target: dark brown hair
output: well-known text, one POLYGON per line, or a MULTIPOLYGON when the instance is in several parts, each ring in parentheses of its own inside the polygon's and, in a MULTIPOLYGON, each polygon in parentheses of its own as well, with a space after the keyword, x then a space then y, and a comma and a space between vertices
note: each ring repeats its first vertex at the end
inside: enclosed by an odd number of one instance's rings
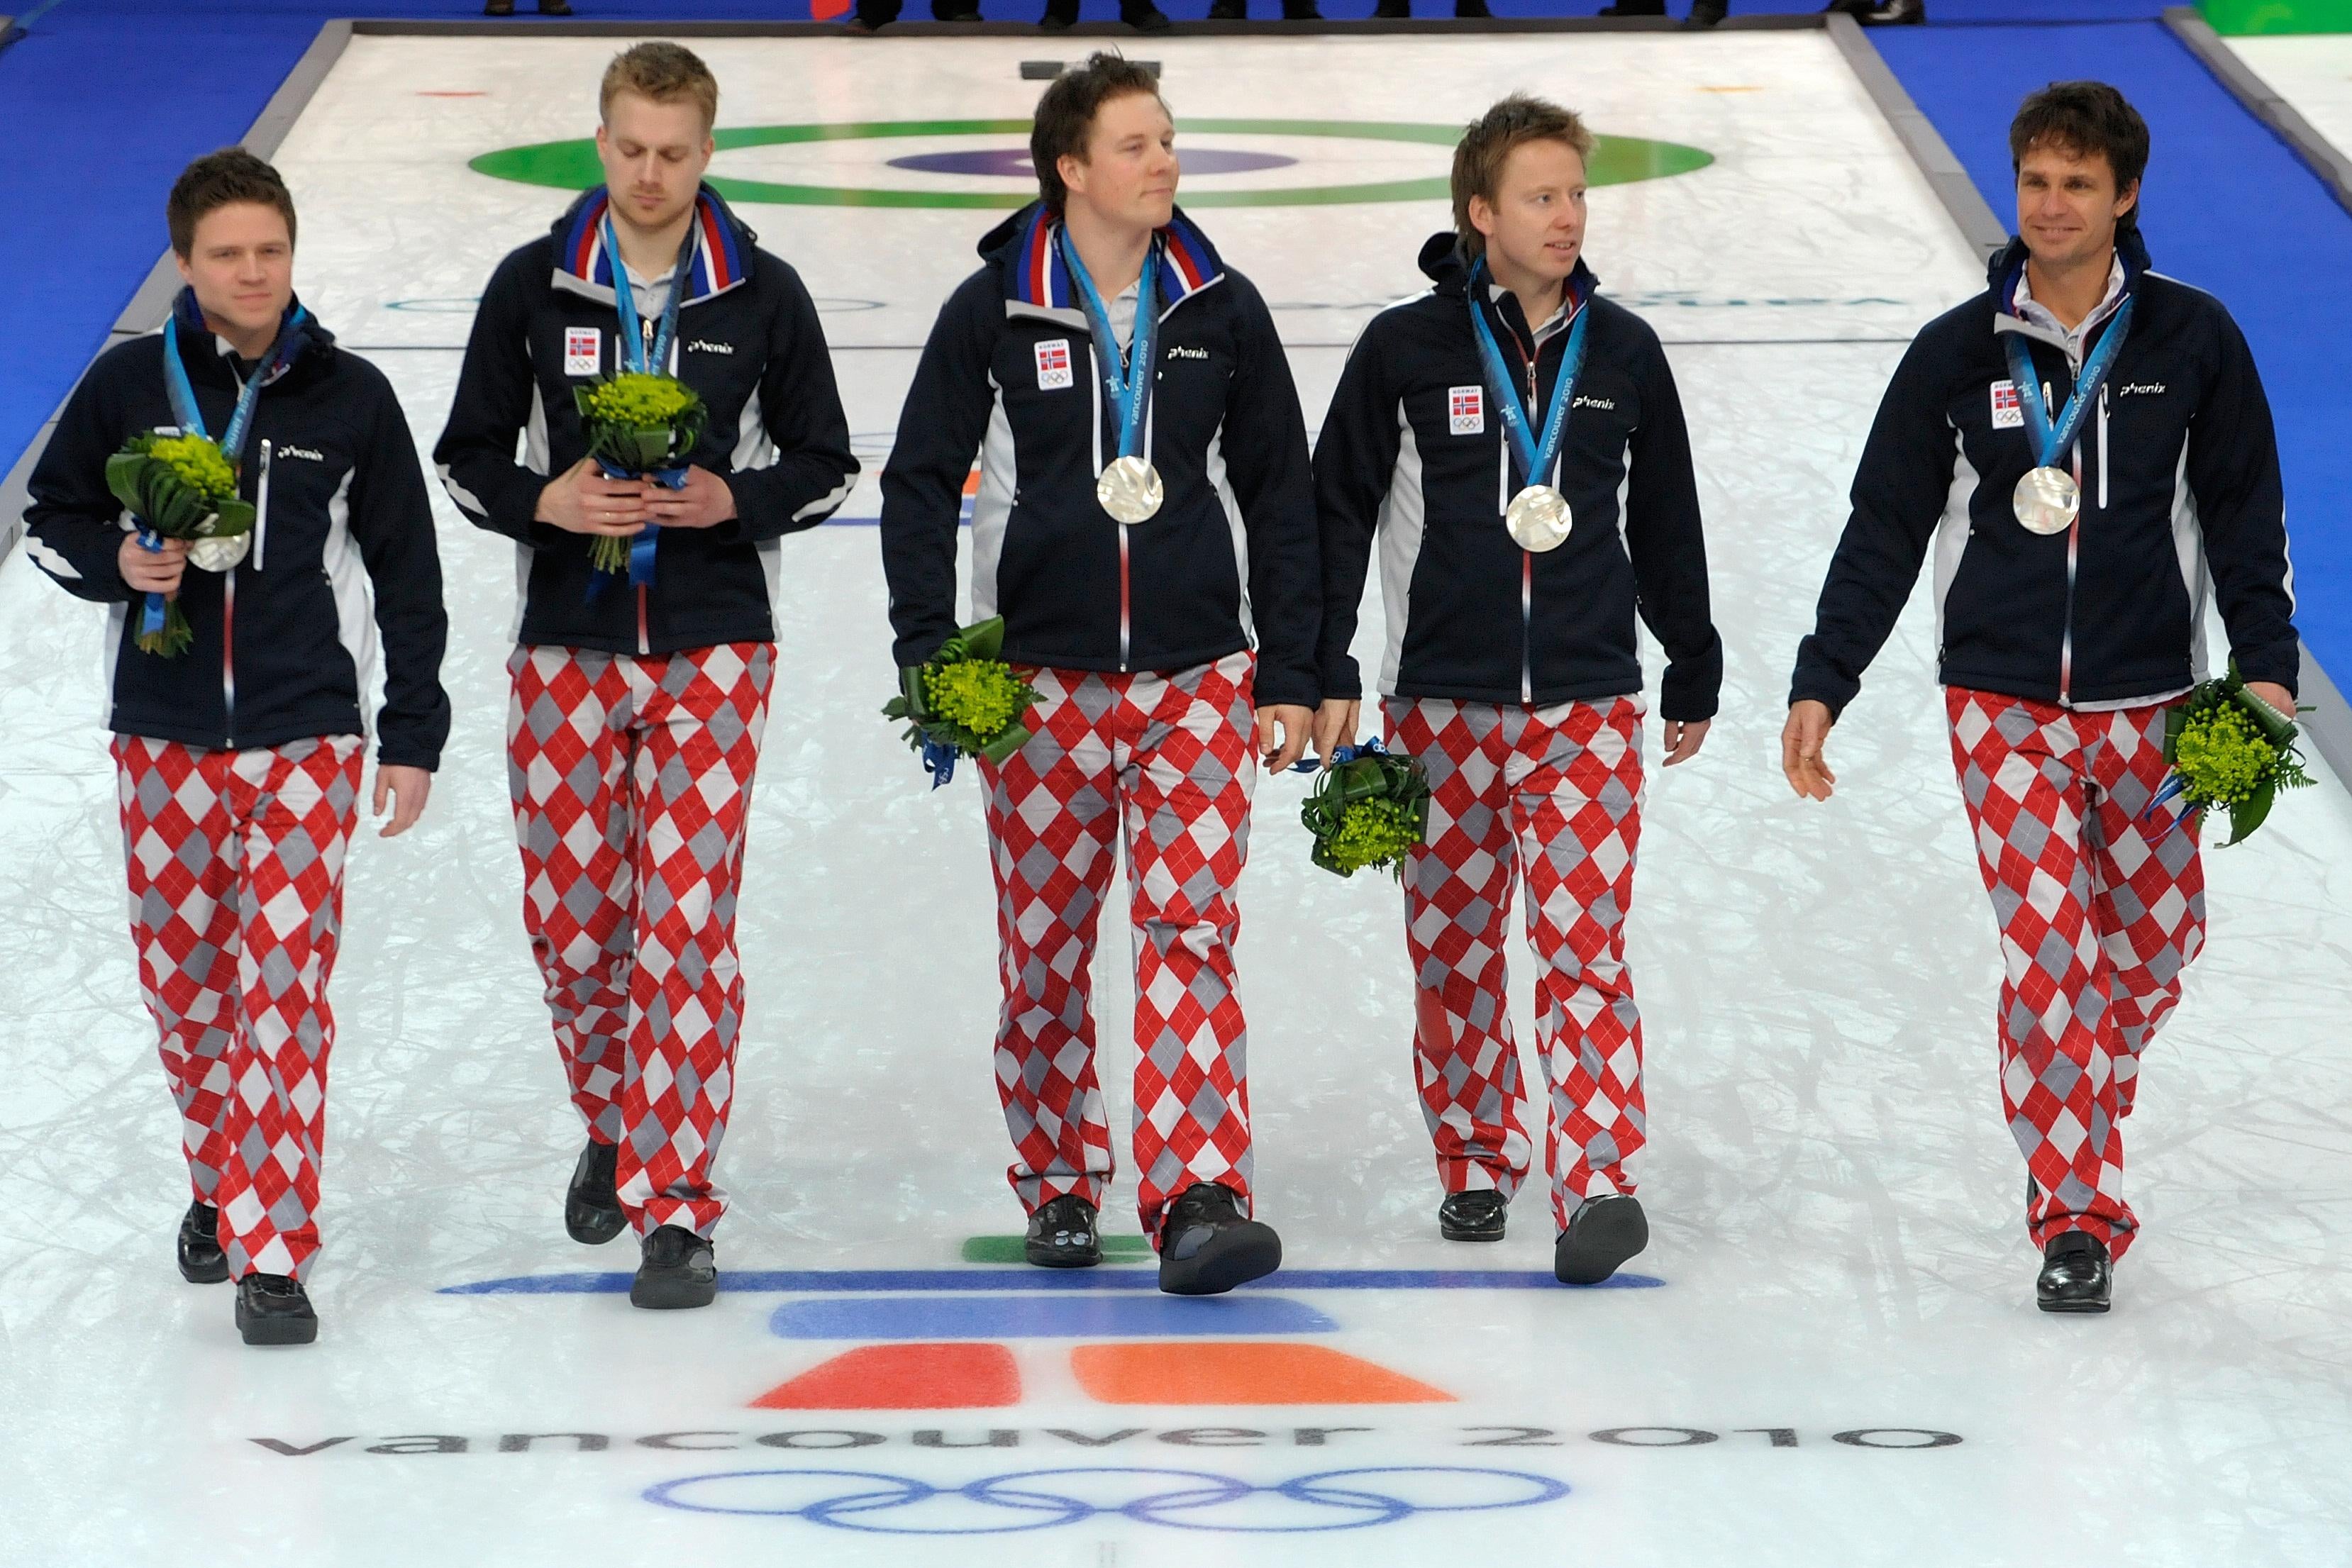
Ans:
POLYGON ((1043 201, 1056 216, 1063 213, 1067 192, 1057 167, 1061 156, 1085 158, 1094 120, 1105 102, 1129 94, 1159 95, 1158 77, 1150 68, 1103 50, 1091 55, 1083 66, 1058 76, 1042 93, 1035 110, 1029 146, 1043 201))
POLYGON ((1485 239, 1470 219, 1469 204, 1474 195, 1493 203, 1497 196, 1500 173, 1511 151, 1532 141, 1557 140, 1575 151, 1580 159, 1589 160, 1596 140, 1577 114, 1548 100, 1525 94, 1514 94, 1498 100, 1467 128, 1454 152, 1451 178, 1452 213, 1463 255, 1474 260, 1484 254, 1485 239))
POLYGON ((168 197, 166 216, 170 241, 176 255, 184 259, 192 255, 194 230, 201 218, 224 206, 247 203, 272 207, 284 217, 290 244, 296 233, 296 214, 291 194, 273 166, 240 147, 230 147, 200 157, 187 165, 174 182, 168 197))
POLYGON ((606 68, 600 86, 599 116, 608 120, 613 100, 623 92, 634 93, 659 104, 691 101, 701 110, 706 131, 715 124, 719 93, 715 77, 699 57, 678 44, 664 41, 640 43, 615 56, 606 68))
MULTIPOLYGON (((2083 80, 2053 83, 2027 98, 2009 130, 2013 173, 2020 171, 2024 155, 2043 145, 2084 159, 2102 156, 2110 164, 2119 196, 2141 180, 2150 154, 2150 134, 2143 118, 2116 88, 2102 82, 2083 80)), ((2118 229, 2128 230, 2137 226, 2138 202, 2119 219, 2118 229)))

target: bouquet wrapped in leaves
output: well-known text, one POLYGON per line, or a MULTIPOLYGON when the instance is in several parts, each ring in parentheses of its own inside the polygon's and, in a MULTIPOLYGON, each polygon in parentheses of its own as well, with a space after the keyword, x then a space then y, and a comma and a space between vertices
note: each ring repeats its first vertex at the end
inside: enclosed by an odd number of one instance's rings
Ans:
POLYGON ((1424 765, 1415 757, 1391 754, 1375 738, 1359 747, 1339 747, 1301 808, 1301 821, 1314 836, 1313 863, 1345 877, 1367 868, 1389 868, 1400 877, 1409 850, 1425 841, 1430 793, 1424 765))
MULTIPOLYGON (((239 497, 237 469, 215 442, 202 434, 167 435, 151 432, 135 436, 108 461, 105 473, 108 488, 138 522, 141 543, 158 552, 166 538, 189 541, 189 563, 202 570, 226 573, 245 556, 256 519, 256 506, 239 497)), ((136 645, 144 652, 168 657, 179 655, 193 643, 193 632, 174 598, 151 592, 147 596, 136 645)))
POLYGON ((995 617, 959 630, 926 664, 901 672, 901 693, 883 707, 885 716, 908 723, 904 738, 921 757, 936 788, 950 781, 957 757, 971 756, 1002 763, 1032 737, 1022 716, 1040 699, 1036 690, 1000 657, 1005 630, 1003 617, 995 617))
POLYGON ((2248 691, 2233 662, 2227 677, 2203 682, 2168 714, 2164 756, 2173 771, 2147 808, 2149 813, 2175 800, 2181 803, 2175 828, 2193 815, 2218 809, 2228 811, 2232 833, 2223 848, 2242 841, 2263 825, 2280 790, 2313 784, 2294 744, 2299 729, 2291 715, 2284 715, 2248 691))
MULTIPOLYGON (((698 395, 672 375, 627 371, 574 391, 590 453, 609 478, 641 478, 676 490, 685 483, 687 460, 704 432, 709 412, 698 395)), ((629 568, 631 538, 599 536, 591 544, 591 562, 596 570, 616 574, 629 568)))

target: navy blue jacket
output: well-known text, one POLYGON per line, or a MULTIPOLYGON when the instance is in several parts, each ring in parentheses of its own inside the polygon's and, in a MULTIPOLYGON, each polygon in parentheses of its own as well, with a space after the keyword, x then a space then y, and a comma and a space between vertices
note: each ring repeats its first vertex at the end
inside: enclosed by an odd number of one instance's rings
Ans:
POLYGON ((706 186, 694 224, 696 243, 668 370, 703 398, 710 420, 689 461, 727 479, 738 516, 713 528, 660 531, 654 583, 639 591, 607 578, 592 599, 591 538, 534 520, 542 488, 587 454, 573 390, 620 370, 613 267, 600 237, 607 197, 601 186, 578 200, 544 236, 509 254, 491 278, 476 316, 448 423, 433 454, 446 490, 471 522, 517 541, 525 587, 519 642, 644 655, 775 637, 772 603, 781 589, 781 537, 819 525, 847 498, 858 473, 817 311, 794 269, 755 246, 756 235, 706 186))
POLYGON ((980 246, 985 262, 944 305, 919 363, 882 481, 881 538, 898 664, 924 663, 957 628, 956 559, 961 498, 977 453, 982 474, 972 520, 974 615, 1006 618, 1005 659, 1018 664, 1100 672, 1182 670, 1257 645, 1256 702, 1313 706, 1319 698, 1313 655, 1319 593, 1310 463, 1296 390, 1268 310, 1253 285, 1227 267, 1181 210, 1160 235, 1160 350, 1146 416, 1145 452, 1164 479, 1165 503, 1152 519, 1124 528, 1096 500, 1096 476, 1116 452, 1116 413, 1103 391, 1091 335, 1045 210, 1034 203, 992 231, 980 246))
MULTIPOLYGON (((1700 721, 1716 714, 1724 656, 1711 620, 1706 555, 1688 435, 1671 371, 1654 332, 1636 316, 1593 292, 1597 282, 1580 261, 1570 286, 1590 316, 1584 367, 1575 386, 1557 473, 1548 476, 1570 501, 1574 525, 1568 540, 1549 553, 1523 550, 1505 528, 1505 506, 1523 484, 1487 388, 1468 316, 1468 268, 1450 231, 1432 237, 1420 258, 1434 287, 1375 316, 1349 353, 1314 455, 1325 579, 1319 663, 1326 695, 1356 696, 1362 681, 1350 653, 1370 551, 1379 536, 1389 630, 1380 689, 1393 696, 1546 705, 1639 693, 1636 613, 1650 625, 1668 653, 1659 706, 1668 720, 1700 721)), ((1514 295, 1481 303, 1538 431, 1548 412, 1525 382, 1532 334, 1514 295)), ((1539 389, 1549 390, 1570 336, 1560 330, 1534 352, 1539 389)))
MULTIPOLYGON (((2295 689, 2299 663, 2281 476, 2271 413, 2249 347, 2224 307, 2210 294, 2152 271, 2135 235, 2120 246, 2134 311, 2126 338, 2077 444, 2083 510, 2070 531, 2038 537, 2016 522, 2011 491, 2038 458, 2017 407, 2002 339, 2016 332, 2027 341, 2054 422, 2081 369, 2063 344, 2012 308, 2027 252, 2017 240, 1991 262, 1990 289, 1927 325, 1904 357, 1885 394, 1852 488, 1852 510, 1819 601, 1816 628, 1799 649, 1790 700, 1816 699, 1841 712, 1895 622, 1931 545, 1936 548, 1939 678, 1944 684, 2054 703, 2109 703, 2175 693, 2205 677, 2204 601, 2213 592, 2243 676, 2295 689)), ((2082 346, 2092 353, 2110 325, 2098 327, 2082 346)))
MULTIPOLYGON (((365 732, 361 705, 372 683, 378 630, 382 634, 385 699, 376 726, 381 762, 434 768, 448 731, 451 707, 437 676, 447 629, 429 498, 411 434, 391 385, 373 364, 335 346, 331 334, 306 318, 285 366, 259 392, 241 465, 240 492, 258 507, 252 548, 226 574, 186 568, 177 599, 195 641, 177 657, 147 653, 136 647, 141 596, 121 578, 117 555, 131 521, 104 482, 106 461, 136 434, 177 426, 165 385, 161 332, 117 344, 96 360, 69 400, 31 476, 26 549, 31 561, 78 596, 109 605, 109 726, 113 731, 215 749, 259 748, 305 738, 365 732)), ((164 329, 174 332, 206 428, 224 436, 240 391, 239 372, 184 290, 164 329)))

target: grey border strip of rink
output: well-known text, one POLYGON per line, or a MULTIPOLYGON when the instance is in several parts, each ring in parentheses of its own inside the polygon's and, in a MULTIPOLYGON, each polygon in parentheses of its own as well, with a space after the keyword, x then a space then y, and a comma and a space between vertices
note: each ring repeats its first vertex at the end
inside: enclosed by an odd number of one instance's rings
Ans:
POLYGON ((1830 37, 1968 243, 1987 261, 2009 242, 2009 229, 1994 213, 1948 144, 1915 103, 1853 16, 1833 13, 1824 19, 1830 37))
POLYGON ((2338 203, 2352 211, 2352 157, 2334 146, 2294 106, 2269 86, 2194 8, 2176 6, 2163 12, 2164 24, 2249 112, 2284 141, 2330 189, 2338 203))
MULTIPOLYGON (((352 21, 327 22, 242 138, 239 144, 265 159, 274 153, 344 50, 355 30, 352 21)), ((181 283, 169 249, 160 257, 112 325, 100 353, 121 342, 155 329, 163 322, 181 283)), ((0 485, 0 565, 5 563, 23 532, 30 470, 48 440, 64 405, 43 423, 0 485)))
MULTIPOLYGON (((2175 6, 2163 12, 2164 24, 2248 112, 2287 144, 2348 211, 2352 211, 2352 158, 2328 141, 2305 116, 2273 89, 2191 7, 2175 6)), ((2301 721, 2321 756, 2341 781, 2352 788, 2352 709, 2306 643, 2302 649, 2301 697, 2314 710, 2301 721)))

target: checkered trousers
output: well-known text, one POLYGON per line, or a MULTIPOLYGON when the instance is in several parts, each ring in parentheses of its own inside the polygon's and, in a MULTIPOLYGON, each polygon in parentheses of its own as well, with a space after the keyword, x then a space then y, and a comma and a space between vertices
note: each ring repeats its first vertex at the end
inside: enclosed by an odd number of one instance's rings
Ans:
POLYGON ((1142 1229, 1156 1239, 1166 1207, 1191 1185, 1221 1182, 1249 1203, 1251 1159, 1243 1010, 1235 991, 1236 883, 1245 862, 1251 796, 1257 770, 1249 654, 1171 674, 1111 674, 1044 668, 1031 677, 1042 698, 1027 716, 1034 737, 1002 766, 981 761, 999 909, 1003 1002, 995 1049, 996 1079, 1016 1157, 1007 1175, 1027 1209, 1072 1192, 1100 1207, 1113 1171, 1110 1134, 1096 1069, 1089 975, 1099 910, 1111 884, 1117 841, 1123 836, 1129 861, 1136 986, 1135 1159, 1142 1229))
POLYGON ((573 1102, 596 1141, 615 1143, 619 1201, 640 1235, 670 1224, 709 1236, 726 1205, 711 1176, 730 1101, 745 993, 733 931, 751 791, 772 676, 772 645, 734 643, 646 658, 551 646, 519 646, 509 659, 509 777, 525 874, 523 915, 573 1102))
POLYGON ((2010 1125, 2040 1192, 2028 1220, 2036 1245, 2067 1230, 2089 1231, 2120 1258, 2131 1242, 2137 1223, 2122 1195, 2121 1120, 2129 1113, 2141 1052, 2179 998, 2182 974, 2203 943, 2205 891, 2194 825, 2169 833, 2170 808, 2142 822, 2139 816, 2164 779, 2164 705, 2095 713, 1958 687, 1947 689, 1953 756, 1986 883, 2000 926, 2004 975, 1999 1000, 2002 1094, 2010 1125))
POLYGON ((210 750, 131 735, 112 741, 131 896, 131 924, 143 999, 159 1030, 162 1059, 180 1114, 194 1197, 219 1209, 218 1232, 234 1279, 256 1272, 302 1278, 316 1253, 326 1073, 335 1025, 325 996, 339 943, 343 866, 362 784, 362 742, 355 735, 299 741, 271 748, 210 750))
POLYGON ((1645 1143, 1641 1024, 1623 951, 1643 797, 1641 744, 1643 704, 1632 696, 1538 707, 1394 697, 1383 704, 1390 747, 1423 759, 1433 789, 1426 844, 1410 854, 1404 878, 1408 949, 1416 972, 1416 1074, 1445 1190, 1489 1188, 1514 1195, 1529 1168, 1530 1143, 1520 1123, 1521 1071, 1506 1001, 1505 934, 1516 883, 1526 883, 1528 936, 1537 961, 1537 1040, 1550 1090, 1545 1155, 1559 1229, 1584 1198, 1635 1190, 1622 1166, 1645 1143))

